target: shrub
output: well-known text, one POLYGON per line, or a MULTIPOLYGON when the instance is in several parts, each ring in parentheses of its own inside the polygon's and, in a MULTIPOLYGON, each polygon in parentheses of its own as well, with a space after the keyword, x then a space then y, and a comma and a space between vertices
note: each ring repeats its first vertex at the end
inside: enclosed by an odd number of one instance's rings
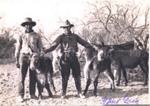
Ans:
POLYGON ((12 58, 14 55, 15 47, 14 43, 15 45, 16 40, 8 36, 0 36, 0 58, 12 58))

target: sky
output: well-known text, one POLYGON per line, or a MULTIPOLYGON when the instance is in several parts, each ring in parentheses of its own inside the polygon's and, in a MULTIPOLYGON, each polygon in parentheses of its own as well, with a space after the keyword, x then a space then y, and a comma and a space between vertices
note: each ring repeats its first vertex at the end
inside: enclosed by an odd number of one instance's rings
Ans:
MULTIPOLYGON (((33 20, 36 21, 40 20, 39 21, 43 26, 46 31, 54 30, 55 29, 59 27, 58 23, 66 20, 67 19, 68 19, 73 23, 76 25, 78 24, 78 20, 83 20, 87 17, 85 17, 89 10, 87 3, 88 2, 93 3, 91 2, 95 2, 95 0, 0 0, 0 16, 4 16, 4 25, 8 26, 12 26, 17 25, 19 26, 22 21, 23 21, 25 17, 32 17, 33 20)), ((143 5, 141 4, 149 4, 149 0, 132 0, 136 3, 135 4, 143 5)), ((108 0, 111 1, 116 2, 122 4, 126 3, 124 2, 128 2, 131 0, 108 0)))
POLYGON ((31 18, 35 21, 39 21, 38 20, 42 23, 42 25, 48 26, 49 28, 54 27, 59 27, 54 23, 57 23, 61 21, 61 20, 63 21, 67 19, 69 19, 73 21, 74 20, 82 18, 83 15, 86 11, 85 5, 86 0, 0 0, 0 14, 4 14, 7 26, 8 25, 12 25, 21 23, 24 19, 26 17, 33 17, 31 18))

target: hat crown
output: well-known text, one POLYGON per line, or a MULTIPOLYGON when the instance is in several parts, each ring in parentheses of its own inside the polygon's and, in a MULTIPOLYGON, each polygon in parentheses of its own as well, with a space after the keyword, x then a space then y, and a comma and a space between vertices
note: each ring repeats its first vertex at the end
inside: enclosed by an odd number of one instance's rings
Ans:
POLYGON ((62 26, 59 27, 62 28, 72 27, 75 26, 68 21, 70 20, 66 20, 62 26))
POLYGON ((21 27, 22 25, 23 27, 28 24, 32 24, 30 25, 35 26, 36 24, 36 22, 31 19, 33 18, 28 17, 23 20, 25 21, 21 23, 21 27))
POLYGON ((71 25, 71 24, 68 19, 67 21, 66 19, 65 24, 67 25, 71 25))
POLYGON ((24 19, 24 22, 34 22, 31 20, 33 19, 28 17, 24 19))

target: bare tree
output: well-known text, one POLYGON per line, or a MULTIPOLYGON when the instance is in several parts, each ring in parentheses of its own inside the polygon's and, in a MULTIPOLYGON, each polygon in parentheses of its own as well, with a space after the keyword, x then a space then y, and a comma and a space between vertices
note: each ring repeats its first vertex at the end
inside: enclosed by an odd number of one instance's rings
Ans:
MULTIPOLYGON (((100 40, 99 42, 103 41, 108 43, 111 44, 115 44, 127 41, 133 40, 133 37, 137 37, 141 36, 142 33, 149 24, 148 23, 149 8, 146 10, 144 10, 145 12, 146 13, 141 15, 145 15, 145 22, 141 25, 138 23, 141 13, 140 14, 141 9, 139 6, 131 4, 127 4, 123 5, 118 4, 108 1, 103 1, 97 0, 94 4, 88 3, 93 9, 89 12, 89 20, 85 23, 84 21, 84 25, 88 26, 83 29, 89 30, 89 34, 93 37, 90 38, 94 39, 94 36, 96 40, 100 40)), ((88 37, 90 37, 89 35, 88 37)))
POLYGON ((53 40, 52 41, 53 36, 56 36, 57 35, 59 30, 57 29, 55 30, 51 33, 47 35, 46 33, 45 35, 45 31, 43 26, 40 21, 39 19, 38 22, 40 24, 38 28, 37 27, 37 31, 41 36, 44 42, 45 43, 49 45, 51 44, 53 40))

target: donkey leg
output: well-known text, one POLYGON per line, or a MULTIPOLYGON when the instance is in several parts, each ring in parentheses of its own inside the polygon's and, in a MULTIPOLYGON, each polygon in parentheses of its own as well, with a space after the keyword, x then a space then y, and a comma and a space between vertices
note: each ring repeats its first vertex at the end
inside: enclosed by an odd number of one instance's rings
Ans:
POLYGON ((114 91, 115 91, 115 87, 114 78, 113 72, 112 74, 111 70, 108 70, 104 72, 104 74, 109 80, 111 84, 111 87, 110 88, 114 91))
POLYGON ((120 86, 121 74, 121 67, 119 65, 117 68, 118 73, 118 77, 117 81, 116 86, 120 86))
POLYGON ((97 91, 98 81, 98 77, 96 77, 94 81, 94 91, 93 92, 94 96, 97 96, 97 91))
POLYGON ((142 61, 140 65, 141 68, 144 73, 144 82, 143 86, 144 86, 148 85, 148 81, 147 83, 148 79, 148 73, 149 75, 148 70, 148 63, 144 61, 142 61))
POLYGON ((89 78, 88 80, 87 78, 86 85, 83 95, 86 95, 87 92, 90 84, 91 84, 91 79, 89 78))
POLYGON ((51 97, 53 96, 51 91, 50 88, 49 84, 47 82, 45 86, 47 90, 50 98, 51 97))
POLYGON ((117 83, 118 75, 118 70, 115 69, 114 72, 114 79, 115 83, 117 83))
POLYGON ((122 67, 123 74, 125 81, 125 85, 126 87, 128 82, 127 78, 127 74, 125 68, 126 67, 122 67))
POLYGON ((53 77, 53 73, 48 73, 49 75, 48 74, 48 79, 47 79, 49 84, 51 84, 49 85, 53 87, 52 88, 55 94, 56 94, 55 85, 54 84, 53 77))
POLYGON ((52 55, 54 56, 52 63, 53 69, 55 74, 57 72, 56 63, 57 65, 57 55, 55 56, 56 55, 52 55))
POLYGON ((53 79, 52 78, 50 82, 54 92, 56 95, 56 91, 53 79))
POLYGON ((43 98, 42 95, 43 89, 41 84, 39 83, 37 83, 38 91, 38 99, 42 99, 43 98))

